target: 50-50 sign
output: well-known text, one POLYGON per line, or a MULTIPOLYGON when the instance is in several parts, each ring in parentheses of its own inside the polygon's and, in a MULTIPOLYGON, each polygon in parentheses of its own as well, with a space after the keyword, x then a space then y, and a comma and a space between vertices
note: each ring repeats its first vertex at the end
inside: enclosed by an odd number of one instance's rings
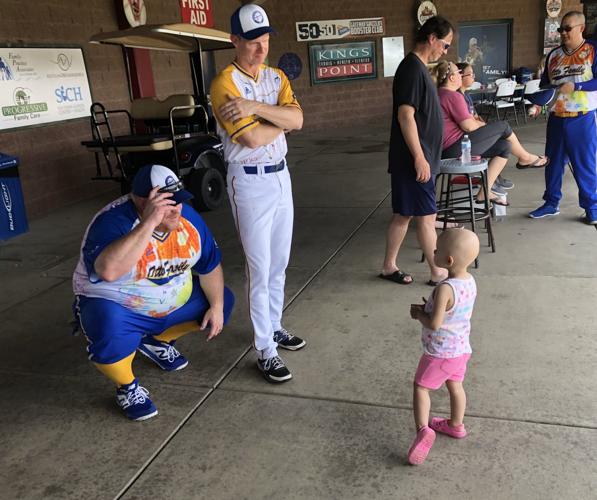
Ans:
POLYGON ((362 36, 383 35, 385 30, 384 22, 384 18, 368 18, 366 19, 351 19, 337 20, 296 22, 296 29, 297 41, 307 41, 358 37, 362 36))

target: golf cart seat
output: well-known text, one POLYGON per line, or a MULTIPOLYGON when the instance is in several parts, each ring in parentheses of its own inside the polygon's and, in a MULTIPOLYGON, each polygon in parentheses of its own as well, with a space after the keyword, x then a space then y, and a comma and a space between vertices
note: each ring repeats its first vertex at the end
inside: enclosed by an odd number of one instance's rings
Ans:
POLYGON ((108 148, 117 148, 121 153, 151 151, 162 151, 174 148, 174 140, 182 139, 204 134, 207 121, 205 110, 202 105, 196 105, 194 97, 188 94, 179 94, 170 96, 163 100, 152 97, 133 99, 130 112, 123 110, 106 110, 102 104, 94 103, 91 110, 92 118, 92 130, 93 140, 80 142, 91 152, 103 152, 108 148), (110 122, 110 115, 127 114, 131 134, 114 136, 110 122), (142 121, 150 133, 134 134, 134 121, 142 121), (198 121, 193 119, 197 108, 203 112, 198 121), (107 129, 102 133, 101 126, 107 129))
POLYGON ((153 151, 161 151, 171 149, 173 145, 170 135, 164 135, 142 134, 140 135, 127 135, 114 137, 113 140, 99 140, 81 141, 81 144, 87 148, 91 152, 96 152, 101 153, 105 147, 116 147, 122 153, 130 152, 153 151))

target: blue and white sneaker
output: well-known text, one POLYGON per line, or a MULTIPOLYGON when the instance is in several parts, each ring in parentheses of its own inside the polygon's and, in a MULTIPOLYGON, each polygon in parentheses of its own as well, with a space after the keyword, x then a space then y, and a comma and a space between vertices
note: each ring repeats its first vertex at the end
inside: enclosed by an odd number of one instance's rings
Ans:
POLYGON ((153 417, 159 413, 157 409, 149 397, 148 391, 143 387, 138 384, 138 380, 136 378, 131 384, 120 386, 117 390, 116 397, 118 406, 122 409, 128 418, 135 421, 142 421, 153 417))
POLYGON ((142 339, 140 346, 138 347, 138 351, 156 363, 161 368, 166 371, 176 371, 185 368, 188 364, 188 360, 170 343, 158 341, 153 336, 147 336, 142 339))
POLYGON ((283 327, 278 330, 274 332, 273 339, 278 345, 280 347, 285 349, 294 351, 302 348, 306 345, 306 341, 290 333, 283 327))
POLYGON ((597 225, 597 209, 587 209, 586 211, 585 222, 588 224, 593 225, 597 225))
POLYGON ((545 204, 533 211, 529 213, 529 217, 535 219, 558 215, 560 212, 559 207, 555 206, 545 203, 545 204))

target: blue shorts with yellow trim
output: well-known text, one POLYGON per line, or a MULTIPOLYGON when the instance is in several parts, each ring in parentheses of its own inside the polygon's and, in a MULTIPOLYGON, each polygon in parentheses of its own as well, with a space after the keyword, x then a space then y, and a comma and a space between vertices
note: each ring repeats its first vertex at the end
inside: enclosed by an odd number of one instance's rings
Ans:
MULTIPOLYGON (((210 306, 197 277, 193 275, 193 290, 187 303, 175 311, 164 317, 156 318, 139 314, 111 300, 81 296, 77 296, 74 305, 75 313, 88 342, 87 350, 91 361, 102 364, 111 364, 125 358, 136 351, 140 344, 142 338, 147 335, 158 335, 173 326, 190 321, 197 321, 199 325, 210 306)), ((229 288, 225 286, 224 293, 224 322, 228 323, 235 301, 234 295, 229 288)))

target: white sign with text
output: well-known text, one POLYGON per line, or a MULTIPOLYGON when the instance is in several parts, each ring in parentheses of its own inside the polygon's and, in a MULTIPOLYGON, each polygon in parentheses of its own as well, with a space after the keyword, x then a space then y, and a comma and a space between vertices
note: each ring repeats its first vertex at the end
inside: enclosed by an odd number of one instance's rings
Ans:
POLYGON ((12 48, 0 48, 0 130, 44 124, 89 116, 92 98, 81 48, 12 48))
POLYGON ((368 37, 376 35, 383 35, 385 31, 384 18, 369 18, 365 19, 352 19, 296 22, 296 31, 297 41, 305 41, 322 40, 346 38, 368 37))

